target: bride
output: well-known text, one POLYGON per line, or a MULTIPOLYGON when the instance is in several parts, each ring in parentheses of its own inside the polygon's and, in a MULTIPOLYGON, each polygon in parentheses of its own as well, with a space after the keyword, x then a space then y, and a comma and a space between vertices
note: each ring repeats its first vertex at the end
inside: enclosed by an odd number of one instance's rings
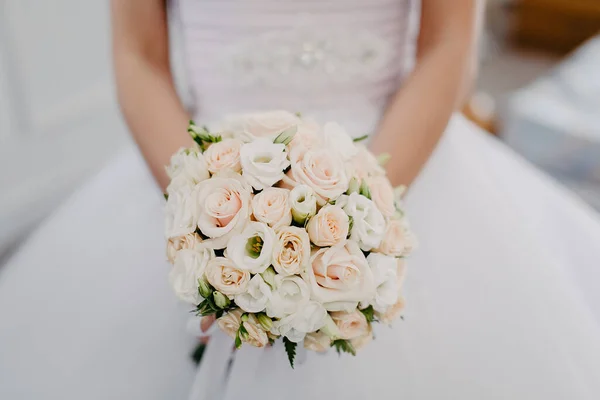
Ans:
POLYGON ((599 399, 600 387, 600 220, 592 210, 455 112, 466 95, 473 78, 476 17, 480 4, 473 0, 175 0, 113 0, 114 55, 119 98, 123 112, 155 182, 137 150, 129 149, 83 186, 27 240, 0 273, 0 399, 184 399, 326 399, 599 399), (281 348, 242 348, 230 362, 231 340, 220 334, 213 335, 197 372, 187 357, 196 339, 184 332, 189 313, 168 289, 162 222, 162 189, 169 182, 163 168, 174 151, 191 143, 185 131, 189 117, 208 123, 236 111, 285 109, 340 122, 358 136, 371 131, 371 150, 393 154, 387 170, 392 183, 410 185, 406 205, 421 246, 412 258, 404 295, 408 302, 404 320, 375 332, 377 339, 356 357, 306 354, 292 371, 281 348), (188 113, 177 96, 170 73, 166 15, 168 7, 178 17, 184 37, 189 89, 196 103, 188 113))

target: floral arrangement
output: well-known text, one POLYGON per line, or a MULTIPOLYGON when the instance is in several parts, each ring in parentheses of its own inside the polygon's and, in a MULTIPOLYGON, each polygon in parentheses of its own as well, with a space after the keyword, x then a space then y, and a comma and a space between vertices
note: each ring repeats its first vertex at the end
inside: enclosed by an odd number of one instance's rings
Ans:
POLYGON ((332 122, 321 125, 284 110, 241 115, 226 120, 219 134, 197 126, 191 120, 188 131, 196 143, 196 147, 180 149, 172 158, 167 170, 171 180, 167 190, 166 220, 167 256, 173 267, 168 278, 179 299, 194 305, 197 315, 215 315, 218 327, 234 339, 238 349, 244 342, 260 348, 282 337, 292 368, 298 342, 311 351, 323 352, 331 348, 353 354, 373 338, 372 323, 389 324, 399 317, 404 305, 401 288, 405 273, 405 257, 413 250, 415 241, 402 211, 400 202, 401 188, 393 189, 382 166, 388 156, 376 157, 358 142, 365 138, 352 139, 339 124, 332 122))

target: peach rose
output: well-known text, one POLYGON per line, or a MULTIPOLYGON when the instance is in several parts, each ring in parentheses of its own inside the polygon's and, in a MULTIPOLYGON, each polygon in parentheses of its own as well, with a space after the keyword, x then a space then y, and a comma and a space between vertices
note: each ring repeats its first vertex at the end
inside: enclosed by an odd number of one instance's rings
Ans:
POLYGON ((373 340, 372 326, 369 323, 367 332, 360 336, 352 339, 350 341, 355 350, 359 350, 365 346, 373 340))
POLYGON ((404 298, 400 295, 398 300, 395 304, 391 306, 383 313, 375 313, 379 321, 384 324, 391 325, 394 321, 398 319, 405 307, 405 302, 404 298))
POLYGON ((231 170, 235 172, 241 172, 240 155, 240 150, 243 143, 242 141, 235 139, 224 139, 226 140, 212 144, 204 153, 204 157, 206 161, 208 169, 213 175, 224 170, 231 170))
POLYGON ((310 254, 311 248, 309 236, 305 230, 301 228, 292 226, 288 226, 280 229, 276 234, 276 240, 273 249, 273 255, 272 264, 275 270, 280 274, 284 276, 297 274, 303 271, 310 264, 310 254))
POLYGON ((243 293, 247 290, 248 285, 251 278, 250 272, 239 269, 235 265, 231 260, 223 257, 218 257, 211 260, 206 267, 205 274, 207 281, 218 291, 230 297, 243 293))
POLYGON ((339 330, 339 337, 346 340, 358 338, 369 333, 370 329, 369 324, 362 312, 356 309, 351 312, 345 312, 341 311, 335 312, 331 312, 330 315, 335 323, 339 330))
POLYGON ((243 311, 238 308, 228 312, 224 315, 216 320, 218 327, 226 334, 235 340, 238 331, 241 324, 241 318, 243 311))
POLYGON ((410 232, 404 221, 396 219, 388 221, 383 238, 378 248, 378 251, 384 254, 397 257, 404 256, 408 254, 412 251, 415 243, 413 235, 410 232))
POLYGON ((293 140, 289 143, 288 147, 290 151, 294 148, 303 148, 307 150, 313 149, 323 145, 322 135, 320 135, 321 131, 321 127, 315 122, 311 120, 303 120, 298 126, 296 134, 294 136, 293 140))
POLYGON ((371 176, 381 176, 385 175, 385 170, 379 164, 376 158, 366 147, 359 145, 357 148, 357 153, 350 161, 351 167, 353 174, 351 174, 361 180, 371 176))
POLYGON ((266 224, 276 230, 281 227, 290 225, 292 218, 291 208, 289 202, 289 190, 285 189, 270 187, 255 195, 252 201, 253 214, 256 219, 257 220, 266 224))
POLYGON ((320 205, 326 204, 328 200, 337 198, 348 189, 349 179, 346 166, 342 160, 328 149, 322 148, 307 150, 300 147, 292 149, 290 153, 291 168, 287 175, 283 177, 283 183, 291 186, 295 186, 299 184, 304 184, 312 188, 316 195, 320 205))
POLYGON ((268 138, 272 140, 280 134, 289 129, 295 128, 301 121, 297 116, 286 111, 266 111, 268 112, 250 113, 244 114, 230 118, 226 123, 225 130, 233 133, 234 136, 246 142, 252 141, 258 138, 268 138))
POLYGON ((173 264, 175 261, 176 253, 183 249, 192 249, 199 243, 203 241, 196 232, 173 238, 169 238, 167 244, 167 258, 169 262, 173 264))
POLYGON ((346 240, 349 230, 349 218, 342 208, 338 206, 328 204, 319 210, 317 214, 308 221, 307 228, 308 234, 312 242, 319 247, 325 247, 332 246, 346 240))
POLYGON ((307 334, 304 339, 304 347, 309 350, 317 352, 324 352, 328 350, 331 345, 331 339, 325 334, 320 331, 316 332, 307 334))
POLYGON ((250 220, 251 206, 251 190, 240 175, 229 171, 224 171, 201 183, 196 187, 198 210, 198 227, 203 234, 209 238, 205 241, 214 249, 222 249, 226 247, 229 240, 233 235, 241 232, 250 220))
POLYGON ((366 182, 370 192, 372 201, 374 202, 381 213, 386 217, 392 217, 396 211, 395 204, 395 193, 388 179, 384 176, 374 176, 366 178, 366 182))
POLYGON ((341 303, 357 303, 363 301, 370 301, 375 295, 375 286, 372 273, 362 252, 356 242, 347 240, 332 247, 319 249, 311 256, 311 266, 302 275, 311 290, 311 298, 325 305, 325 308, 331 311, 338 311, 341 303))
POLYGON ((262 328, 260 323, 254 314, 248 314, 242 318, 242 323, 247 333, 241 336, 242 341, 259 348, 266 346, 269 342, 267 334, 262 328))

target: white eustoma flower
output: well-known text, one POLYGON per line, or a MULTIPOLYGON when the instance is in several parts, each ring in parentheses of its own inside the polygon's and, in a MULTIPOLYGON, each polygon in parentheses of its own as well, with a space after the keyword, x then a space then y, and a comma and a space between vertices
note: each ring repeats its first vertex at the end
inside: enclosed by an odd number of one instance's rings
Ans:
POLYGON ((174 238, 193 233, 196 229, 197 225, 197 219, 199 212, 199 206, 197 199, 196 191, 189 187, 183 187, 170 193, 167 200, 165 212, 165 234, 166 238, 174 238))
POLYGON ((399 291, 398 269, 399 265, 399 260, 394 257, 385 255, 378 253, 370 253, 367 259, 373 275, 376 288, 376 295, 371 303, 375 311, 384 312, 389 307, 393 305, 398 301, 399 291))
POLYGON ((225 255, 240 269, 247 271, 253 274, 262 273, 270 266, 272 261, 273 247, 275 243, 276 237, 274 230, 264 223, 258 222, 250 222, 246 227, 242 233, 232 237, 225 251, 225 255))
POLYGON ((354 157, 358 153, 358 149, 352 138, 342 126, 335 122, 328 122, 323 127, 323 137, 325 142, 325 146, 345 161, 347 161, 354 157))
POLYGON ((316 214, 317 206, 317 199, 313 190, 308 185, 301 184, 292 189, 289 194, 289 201, 294 221, 299 224, 303 224, 309 218, 316 214))
POLYGON ((167 189, 167 192, 175 191, 183 186, 193 187, 200 182, 209 178, 210 176, 204 156, 197 148, 182 148, 170 158, 170 165, 166 167, 167 174, 172 180, 167 189))
POLYGON ((249 184, 257 190, 261 190, 272 186, 283 178, 285 169, 290 166, 290 162, 287 157, 284 144, 275 144, 270 140, 263 137, 252 142, 244 144, 240 150, 240 158, 243 172, 242 174, 249 184))
POLYGON ((350 231, 350 239, 357 241, 363 251, 369 251, 379 246, 384 236, 386 227, 385 219, 374 203, 366 197, 357 193, 351 193, 349 196, 343 195, 337 200, 336 205, 341 206, 344 210, 352 219, 352 227, 350 231))
POLYGON ((287 316, 273 323, 273 327, 270 333, 287 337, 290 341, 298 343, 303 340, 307 333, 314 332, 318 330, 325 324, 327 316, 327 312, 322 304, 315 301, 311 301, 301 308, 295 313, 287 316))
POLYGON ((249 282, 246 292, 235 296, 235 301, 236 305, 246 312, 255 313, 263 311, 267 305, 271 297, 271 288, 263 279, 260 274, 256 274, 249 282))
POLYGON ((210 260, 214 258, 214 251, 198 244, 194 249, 183 249, 177 252, 175 259, 174 265, 169 274, 169 281, 175 292, 178 297, 185 302, 197 305, 201 300, 198 289, 198 281, 204 278, 206 267, 210 260))
POLYGON ((297 275, 285 276, 277 275, 275 278, 275 286, 270 300, 266 308, 267 315, 272 318, 281 318, 287 315, 293 314, 306 305, 309 301, 310 295, 310 291, 305 281, 297 275))

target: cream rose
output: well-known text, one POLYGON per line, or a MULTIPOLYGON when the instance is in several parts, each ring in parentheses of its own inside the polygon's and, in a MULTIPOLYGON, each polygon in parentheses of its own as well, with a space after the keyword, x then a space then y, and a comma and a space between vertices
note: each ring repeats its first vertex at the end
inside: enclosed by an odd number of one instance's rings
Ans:
POLYGON ((294 148, 302 148, 308 150, 316 148, 323 145, 323 142, 321 132, 321 127, 315 121, 309 120, 302 120, 298 126, 297 131, 288 147, 290 150, 294 148))
POLYGON ((400 294, 398 301, 384 312, 382 313, 376 312, 376 316, 380 322, 385 324, 390 325, 399 318, 405 306, 405 302, 404 298, 400 294))
POLYGON ((369 251, 379 246, 385 233, 385 219, 374 203, 366 197, 356 193, 352 193, 348 196, 344 195, 337 200, 336 204, 342 207, 346 214, 352 218, 352 227, 350 231, 350 238, 358 242, 362 251, 369 251))
POLYGON ((182 148, 170 158, 170 165, 166 167, 167 174, 172 181, 168 188, 167 193, 184 186, 188 186, 192 187, 200 182, 209 178, 210 176, 205 159, 198 149, 194 148, 182 148))
POLYGON ((307 219, 315 215, 317 207, 317 198, 316 198, 313 190, 308 186, 303 184, 297 186, 292 189, 289 195, 289 201, 293 218, 296 223, 303 225, 307 219))
POLYGON ((306 349, 318 352, 326 352, 330 348, 331 344, 331 339, 326 335, 320 331, 316 332, 307 334, 304 339, 304 346, 306 349))
POLYGON ((339 330, 339 337, 346 340, 358 338, 369 332, 369 324, 362 312, 357 309, 351 312, 331 312, 330 315, 339 330))
POLYGON ((242 323, 247 333, 241 336, 242 341, 259 348, 266 346, 269 342, 267 333, 263 330, 261 325, 256 316, 252 314, 248 314, 247 317, 242 317, 242 323))
POLYGON ((376 291, 375 297, 371 303, 376 311, 382 312, 397 302, 400 288, 398 284, 398 275, 399 260, 394 257, 372 252, 367 258, 367 260, 373 274, 376 291))
POLYGON ((214 251, 197 244, 194 248, 187 249, 183 249, 177 252, 174 265, 169 274, 169 281, 177 296, 182 300, 189 303, 197 305, 201 300, 198 288, 198 280, 203 279, 207 265, 214 256, 214 251))
POLYGON ((328 122, 323 127, 323 135, 325 146, 343 160, 347 161, 357 155, 358 149, 350 136, 344 129, 342 126, 335 122, 328 122))
POLYGON ((328 200, 337 198, 348 189, 349 177, 347 173, 347 169, 342 159, 328 149, 322 148, 308 150, 301 148, 295 148, 290 151, 291 168, 287 175, 284 177, 283 182, 292 186, 300 184, 304 184, 312 188, 316 195, 319 204, 324 205, 328 200))
POLYGON ((246 292, 247 290, 250 279, 250 273, 236 267, 232 261, 223 257, 218 257, 213 259, 207 264, 205 274, 207 280, 215 289, 231 298, 236 295, 246 292))
POLYGON ((397 219, 388 220, 382 242, 378 248, 378 251, 384 254, 398 257, 405 256, 411 253, 415 246, 416 242, 414 237, 405 222, 405 221, 397 219))
POLYGON ((366 182, 370 192, 372 201, 373 201, 381 213, 386 217, 392 217, 395 213, 396 210, 395 205, 395 197, 394 190, 386 176, 374 176, 366 179, 366 182))
POLYGON ((351 339, 350 342, 356 351, 360 350, 362 348, 372 341, 373 339, 372 326, 369 324, 367 332, 366 332, 362 335, 358 337, 351 339))
POLYGON ((218 327, 226 334, 235 340, 238 331, 241 324, 241 318, 243 311, 238 308, 228 312, 221 317, 216 320, 218 327))
POLYGON ((167 244, 167 258, 169 262, 173 264, 175 260, 177 252, 183 249, 192 249, 198 244, 202 242, 202 240, 198 234, 194 232, 189 234, 178 237, 173 238, 169 238, 167 244))
POLYGON ((275 232, 265 224, 258 222, 250 222, 241 234, 236 235, 231 238, 224 254, 240 269, 255 274, 264 272, 271 264, 275 242, 275 232))
POLYGON ((267 111, 269 112, 249 113, 229 118, 225 125, 225 130, 232 132, 234 136, 246 142, 250 142, 259 138, 267 138, 272 140, 280 134, 289 129, 293 129, 301 122, 297 116, 286 111, 267 111))
POLYGON ((257 190, 261 190, 272 186, 283 178, 285 169, 290 165, 287 155, 284 144, 274 143, 270 140, 265 138, 261 138, 245 144, 241 147, 240 154, 241 163, 243 171, 243 175, 249 184, 257 190))
POLYGON ((219 142, 210 145, 210 146, 204 153, 204 157, 206 161, 208 170, 213 174, 215 174, 225 170, 230 170, 236 172, 240 172, 242 167, 240 161, 240 150, 243 144, 242 141, 235 139, 225 139, 219 142))
POLYGON ((252 204, 253 214, 255 219, 268 225, 276 230, 281 227, 290 225, 292 220, 291 208, 289 202, 289 190, 285 189, 271 187, 265 189, 253 197, 252 204))
POLYGON ((375 296, 375 287, 372 273, 362 252, 354 241, 347 240, 330 248, 321 248, 311 256, 311 266, 303 275, 311 290, 311 298, 325 305, 328 310, 336 310, 340 303, 369 301, 375 296))
POLYGON ((352 171, 352 175, 361 180, 371 176, 382 176, 386 174, 384 168, 380 166, 375 156, 365 147, 361 145, 357 146, 357 152, 350 161, 352 171))
POLYGON ((271 290, 268 284, 263 279, 260 274, 257 274, 250 279, 246 292, 235 296, 235 301, 236 305, 246 312, 253 313, 260 312, 264 310, 271 297, 271 290))
POLYGON ((270 333, 287 337, 290 341, 298 343, 303 340, 307 333, 315 332, 321 328, 325 323, 327 312, 323 306, 319 303, 314 301, 310 301, 302 307, 295 313, 287 316, 273 323, 273 327, 270 333))
POLYGON ((273 255, 272 264, 275 270, 280 274, 284 276, 298 274, 305 270, 309 265, 310 261, 310 254, 311 248, 309 236, 305 230, 301 228, 292 226, 288 226, 277 230, 275 243, 273 247, 273 255))
POLYGON ((202 233, 209 238, 205 241, 215 249, 222 249, 226 247, 229 240, 232 236, 241 232, 250 220, 251 208, 251 191, 240 175, 228 171, 213 176, 211 179, 202 182, 196 187, 197 199, 195 205, 199 207, 197 224, 202 233))
POLYGON ((275 278, 275 286, 268 304, 266 310, 267 315, 272 318, 282 318, 288 315, 295 313, 309 302, 310 296, 310 291, 306 283, 298 276, 285 276, 277 275, 275 278))
POLYGON ((349 218, 342 208, 336 205, 324 205, 315 216, 310 219, 307 225, 307 231, 311 241, 316 245, 320 247, 325 247, 332 246, 346 240, 349 230, 349 218))
POLYGON ((193 233, 196 229, 197 225, 197 217, 199 213, 199 204, 197 200, 197 192, 189 187, 183 187, 178 190, 170 193, 167 200, 165 211, 165 234, 166 238, 174 238, 193 233))

